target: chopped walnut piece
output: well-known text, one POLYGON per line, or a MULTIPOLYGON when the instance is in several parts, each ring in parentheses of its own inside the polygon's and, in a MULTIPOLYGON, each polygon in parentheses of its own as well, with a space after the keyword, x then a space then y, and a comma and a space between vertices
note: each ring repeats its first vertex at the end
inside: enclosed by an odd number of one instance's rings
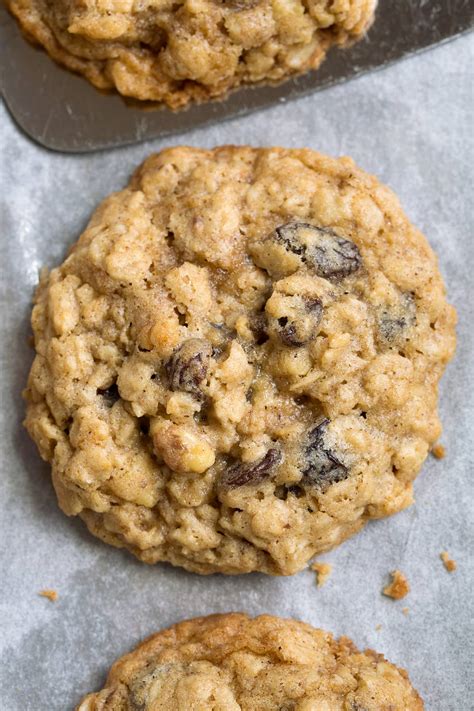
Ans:
POLYGON ((174 472, 181 473, 191 472, 203 473, 215 463, 215 451, 205 437, 201 435, 198 429, 176 424, 162 418, 156 417, 151 420, 149 432, 151 436, 155 452, 162 457, 167 466, 174 472))
POLYGON ((383 594, 396 600, 404 598, 410 590, 409 584, 405 576, 398 570, 391 572, 392 582, 383 589, 383 594))
POLYGON ((325 563, 316 563, 311 564, 311 569, 316 572, 317 580, 317 586, 322 587, 327 581, 330 576, 332 569, 332 565, 325 563))
POLYGON ((445 457, 446 453, 445 447, 441 444, 438 443, 433 446, 431 451, 432 451, 433 456, 438 459, 442 459, 445 457))
POLYGON ((451 573, 455 571, 457 567, 457 565, 455 561, 454 560, 450 558, 449 554, 445 551, 443 551, 440 555, 440 557, 443 563, 446 570, 451 573))
POLYGON ((58 598, 58 594, 56 590, 50 589, 46 589, 39 591, 38 595, 48 598, 51 602, 55 602, 58 598))

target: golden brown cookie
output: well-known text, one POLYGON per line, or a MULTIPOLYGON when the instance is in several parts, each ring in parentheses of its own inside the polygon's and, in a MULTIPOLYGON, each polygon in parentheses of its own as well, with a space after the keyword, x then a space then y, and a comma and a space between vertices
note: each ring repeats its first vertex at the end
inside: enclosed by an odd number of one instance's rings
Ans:
POLYGON ((83 75, 98 88, 116 90, 125 96, 164 103, 173 108, 180 108, 192 101, 201 101, 222 96, 239 85, 278 81, 319 66, 331 45, 343 45, 360 37, 372 20, 375 0, 182 0, 173 3, 168 0, 87 0, 7 0, 7 4, 28 37, 43 46, 54 59, 70 69, 83 75))
POLYGON ((408 221, 394 195, 346 158, 334 160, 308 150, 225 147, 207 151, 181 146, 150 157, 136 173, 128 188, 105 199, 63 265, 42 275, 32 318, 37 353, 28 382, 26 425, 44 459, 51 462, 54 485, 64 513, 81 516, 91 531, 106 542, 128 549, 145 562, 167 561, 197 572, 290 574, 302 569, 313 556, 336 545, 363 527, 368 520, 393 514, 412 503, 412 482, 440 431, 437 409, 437 383, 455 348, 455 310, 448 304, 435 257, 425 238, 408 221))
POLYGON ((199 618, 183 622, 154 635, 113 665, 103 690, 87 696, 79 705, 76 711, 188 711, 194 709, 225 711, 380 711, 423 711, 423 701, 410 683, 407 673, 386 661, 382 655, 369 650, 360 653, 348 638, 334 639, 332 635, 302 622, 265 615, 253 619, 243 614, 232 613, 199 618))

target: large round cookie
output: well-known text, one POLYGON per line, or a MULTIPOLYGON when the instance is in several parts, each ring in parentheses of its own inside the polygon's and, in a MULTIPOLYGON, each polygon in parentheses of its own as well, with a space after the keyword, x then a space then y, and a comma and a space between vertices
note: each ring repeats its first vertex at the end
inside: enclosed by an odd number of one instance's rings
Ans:
POLYGON ((154 635, 113 665, 103 690, 88 696, 77 706, 77 711, 188 711, 192 709, 212 709, 224 711, 366 711, 423 711, 423 701, 411 685, 406 672, 385 660, 383 656, 370 650, 359 652, 348 638, 335 639, 330 634, 298 621, 264 615, 253 619, 243 614, 233 613, 188 620, 154 635))
POLYGON ((42 275, 32 319, 37 354, 29 377, 27 427, 45 459, 52 463, 53 479, 61 508, 69 515, 80 515, 94 534, 113 545, 124 546, 146 562, 168 561, 199 573, 260 571, 289 575, 303 568, 314 554, 327 550, 362 528, 368 519, 391 515, 412 503, 412 482, 440 431, 437 409, 437 383, 455 347, 455 312, 447 302, 435 256, 422 235, 407 220, 393 194, 347 159, 333 160, 308 150, 261 149, 225 147, 210 151, 182 147, 165 151, 146 160, 126 189, 106 199, 62 266, 42 275))
POLYGON ((344 45, 362 35, 372 19, 375 0, 196 0, 147 0, 140 2, 127 0, 5 0, 27 36, 44 47, 53 58, 70 69, 84 75, 98 88, 116 90, 125 96, 165 103, 173 108, 179 108, 194 100, 200 101, 221 96, 240 85, 268 81, 273 82, 318 67, 331 45, 344 45))

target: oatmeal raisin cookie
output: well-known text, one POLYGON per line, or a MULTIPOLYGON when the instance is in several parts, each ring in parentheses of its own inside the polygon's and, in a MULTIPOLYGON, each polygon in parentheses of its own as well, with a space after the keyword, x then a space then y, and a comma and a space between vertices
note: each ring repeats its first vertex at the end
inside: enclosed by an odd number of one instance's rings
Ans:
POLYGON ((410 683, 407 673, 371 650, 360 653, 348 638, 334 639, 331 634, 298 621, 265 615, 252 619, 243 614, 233 613, 189 620, 155 634, 113 665, 103 690, 87 696, 79 705, 76 711, 187 711, 191 709, 212 709, 226 711, 309 711, 315 709, 320 711, 423 711, 423 702, 410 683))
POLYGON ((328 550, 361 529, 368 520, 393 514, 413 503, 412 483, 440 431, 437 409, 438 381, 455 348, 455 311, 448 305, 436 258, 424 237, 409 223, 393 193, 346 158, 335 160, 308 150, 223 147, 211 151, 179 146, 150 157, 138 170, 127 188, 103 201, 62 266, 42 275, 32 316, 36 354, 28 382, 26 427, 49 463, 60 506, 67 515, 79 515, 93 533, 110 544, 126 547, 145 562, 167 561, 197 572, 290 574, 302 569, 315 554, 328 550))
POLYGON ((44 47, 51 57, 68 68, 83 75, 98 88, 115 90, 127 97, 164 103, 175 110, 191 102, 220 97, 240 85, 280 81, 292 75, 316 68, 332 45, 345 45, 361 36, 372 20, 375 0, 178 0, 174 2, 167 0, 6 0, 11 12, 15 15, 27 37, 44 47))

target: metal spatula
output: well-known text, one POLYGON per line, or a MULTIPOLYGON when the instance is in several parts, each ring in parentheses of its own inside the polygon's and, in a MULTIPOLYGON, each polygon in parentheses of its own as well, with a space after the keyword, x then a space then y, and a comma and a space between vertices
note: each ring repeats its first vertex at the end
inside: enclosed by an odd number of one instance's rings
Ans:
POLYGON ((375 21, 365 39, 348 49, 331 51, 320 69, 276 86, 263 86, 239 89, 225 100, 194 106, 180 113, 164 109, 149 111, 129 106, 117 95, 102 95, 85 80, 59 67, 43 52, 30 46, 23 38, 16 24, 4 8, 0 7, 0 42, 1 64, 0 87, 6 104, 17 123, 32 139, 53 150, 69 152, 86 152, 173 134, 228 118, 246 114, 252 111, 307 94, 365 72, 385 66, 401 58, 446 41, 472 29, 474 22, 474 5, 472 0, 380 0, 375 21))

